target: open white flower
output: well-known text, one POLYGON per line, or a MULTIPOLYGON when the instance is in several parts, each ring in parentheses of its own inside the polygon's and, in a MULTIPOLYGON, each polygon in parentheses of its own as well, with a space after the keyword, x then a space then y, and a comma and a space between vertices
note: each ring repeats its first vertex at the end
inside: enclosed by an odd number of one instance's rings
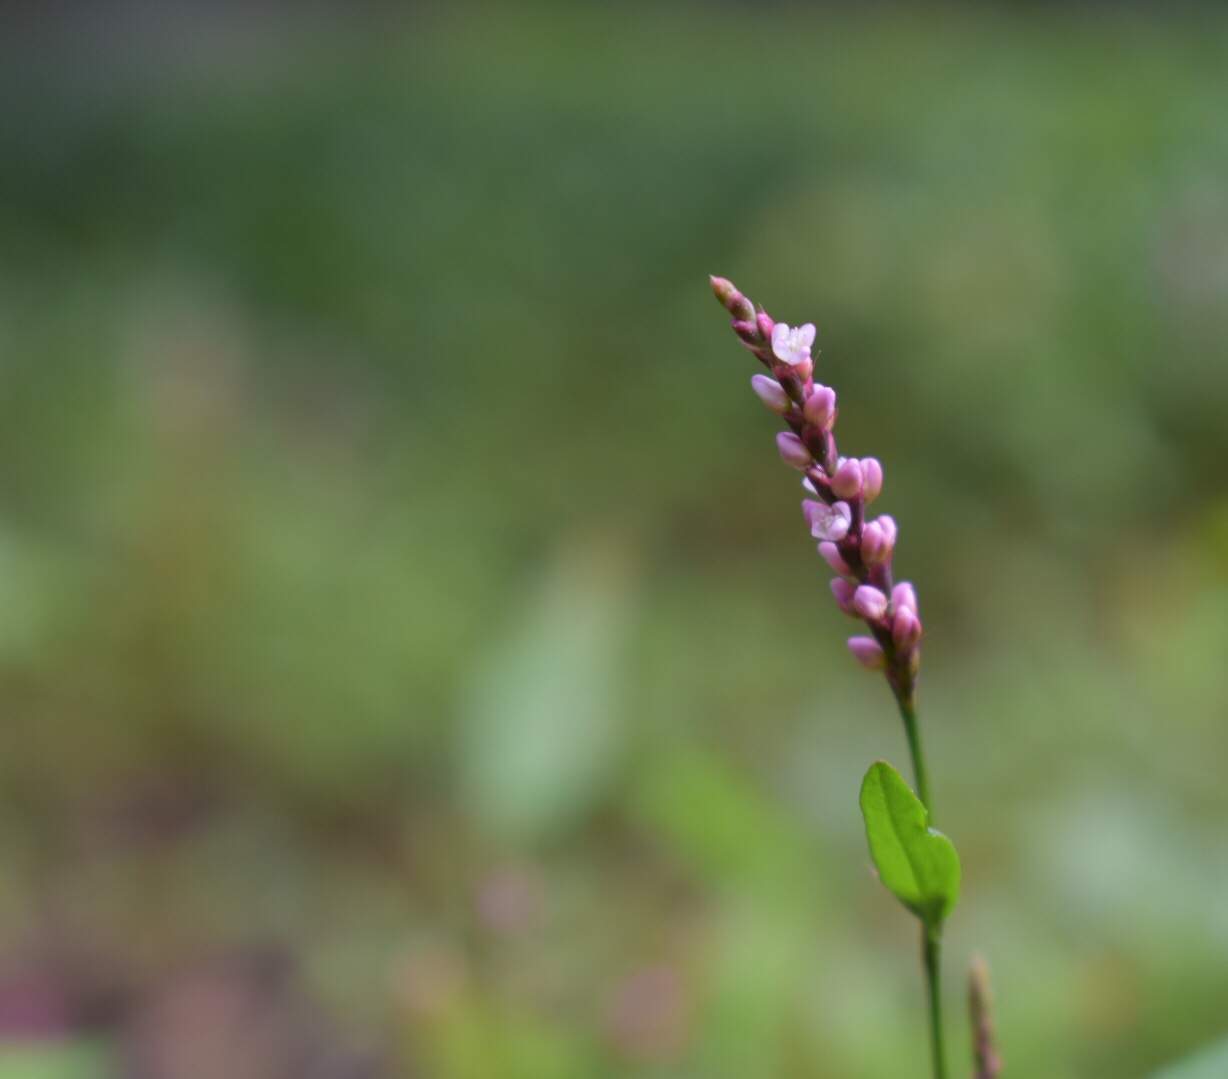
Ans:
POLYGON ((851 510, 847 503, 841 501, 829 506, 824 503, 805 499, 802 504, 803 513, 813 537, 824 541, 839 542, 848 534, 851 524, 851 510))
POLYGON ((809 359, 816 333, 815 326, 810 323, 794 328, 779 322, 774 325, 772 333, 772 351, 778 359, 791 365, 798 365, 809 359))

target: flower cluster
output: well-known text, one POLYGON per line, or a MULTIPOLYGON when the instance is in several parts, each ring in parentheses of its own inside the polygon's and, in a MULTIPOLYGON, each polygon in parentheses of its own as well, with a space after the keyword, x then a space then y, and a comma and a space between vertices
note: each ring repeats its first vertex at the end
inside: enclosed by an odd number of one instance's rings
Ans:
POLYGON ((877 458, 840 457, 833 432, 838 412, 836 394, 831 388, 814 381, 812 351, 816 328, 810 323, 795 328, 772 320, 763 309, 758 309, 727 279, 711 277, 714 294, 733 317, 732 328, 741 341, 772 373, 752 376, 751 387, 764 404, 783 419, 789 430, 777 434, 777 447, 783 461, 803 474, 802 484, 809 496, 802 503, 803 515, 823 559, 836 575, 830 586, 840 610, 867 623, 870 635, 854 636, 847 642, 854 656, 867 668, 884 670, 900 702, 911 702, 919 666, 922 629, 913 585, 893 582, 892 560, 897 536, 896 522, 888 514, 869 519, 866 512, 882 491, 883 469, 877 458))

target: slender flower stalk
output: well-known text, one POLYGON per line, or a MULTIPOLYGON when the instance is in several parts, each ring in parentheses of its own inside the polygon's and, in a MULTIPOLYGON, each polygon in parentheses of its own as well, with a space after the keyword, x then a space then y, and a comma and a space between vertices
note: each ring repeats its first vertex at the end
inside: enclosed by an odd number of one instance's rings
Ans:
POLYGON ((996 1048, 993 1015, 993 1003, 988 967, 982 956, 973 957, 969 970, 969 1013, 973 1036, 973 1061, 975 1069, 974 1079, 996 1079, 1001 1073, 1003 1065, 996 1048))
MULTIPOLYGON (((831 583, 832 594, 841 611, 864 622, 868 633, 852 636, 847 643, 854 658, 867 669, 883 671, 897 702, 909 746, 917 792, 930 826, 933 809, 917 719, 916 695, 923 631, 914 586, 894 580, 893 561, 899 527, 891 516, 869 517, 868 508, 883 492, 884 472, 878 459, 841 456, 834 432, 839 409, 835 390, 814 381, 813 343, 816 335, 813 323, 794 327, 775 321, 725 278, 711 277, 711 285, 718 300, 731 315, 734 334, 770 373, 754 375, 751 388, 788 428, 777 435, 777 449, 784 462, 802 473, 802 485, 809 496, 801 502, 804 519, 824 561, 835 575, 831 583)), ((942 915, 912 908, 922 919, 922 954, 930 1019, 932 1066, 935 1079, 946 1077, 941 1015, 940 962, 942 915)))

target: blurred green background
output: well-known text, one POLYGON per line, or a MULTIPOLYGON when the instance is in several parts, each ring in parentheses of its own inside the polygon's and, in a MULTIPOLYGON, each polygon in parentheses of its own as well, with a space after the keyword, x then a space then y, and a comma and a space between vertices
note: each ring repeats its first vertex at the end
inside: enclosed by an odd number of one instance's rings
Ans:
POLYGON ((841 392, 841 448, 885 463, 884 509, 901 523, 898 571, 916 582, 928 631, 921 703, 940 823, 961 847, 966 887, 949 929, 946 973, 957 1076, 966 1074, 961 972, 974 949, 991 959, 1008 1077, 1136 1077, 1228 1031, 1228 663, 1228 81, 1228 18, 1213 9, 702 4, 177 6, 9 5, 0 16, 0 1057, 0 1077, 571 1079, 852 1079, 926 1074, 914 925, 870 875, 855 795, 870 760, 908 758, 887 688, 854 668, 773 433, 705 276, 723 272, 784 321, 819 323, 819 377, 841 392))

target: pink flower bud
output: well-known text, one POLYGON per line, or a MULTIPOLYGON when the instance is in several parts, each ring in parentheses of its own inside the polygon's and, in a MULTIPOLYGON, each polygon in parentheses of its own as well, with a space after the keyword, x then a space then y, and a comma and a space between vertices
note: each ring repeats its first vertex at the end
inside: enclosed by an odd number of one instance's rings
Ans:
POLYGON ((843 575, 851 575, 851 569, 841 555, 836 543, 829 541, 824 541, 817 546, 820 554, 835 573, 843 575))
POLYGON ((831 590, 838 606, 844 613, 855 617, 856 613, 853 606, 853 602, 856 586, 841 577, 836 577, 830 583, 831 590))
POLYGON ((880 645, 873 638, 865 636, 859 636, 848 639, 848 647, 858 662, 868 669, 873 670, 879 670, 886 667, 886 657, 880 645))
POLYGON ((751 377, 752 388, 764 404, 771 410, 777 413, 784 413, 789 409, 790 401, 783 387, 775 380, 764 374, 757 374, 751 377))
POLYGON ((765 340, 772 340, 775 324, 774 320, 765 312, 760 311, 756 317, 756 322, 759 332, 765 340))
POLYGON ((842 499, 856 498, 862 492, 863 480, 861 462, 855 458, 842 458, 839 462, 831 481, 832 491, 842 499))
POLYGON ((879 621, 886 613, 888 605, 888 597, 880 590, 870 585, 861 585, 855 589, 853 601, 854 608, 859 615, 869 621, 879 621))
POLYGON ((891 554, 891 547, 882 526, 876 522, 871 522, 862 529, 861 550, 861 555, 864 562, 869 566, 879 565, 887 561, 891 554))
POLYGON ((889 547, 893 549, 896 542, 898 530, 894 518, 889 515, 880 515, 876 520, 876 522, 886 538, 889 547))
POLYGON ((827 541, 840 542, 848 533, 851 522, 851 511, 847 503, 839 502, 829 506, 824 503, 810 500, 803 500, 802 505, 803 514, 814 538, 827 541))
POLYGON ((904 606, 897 609, 893 619, 892 634, 896 646, 902 650, 908 650, 915 646, 922 636, 922 625, 917 615, 911 608, 904 606))
POLYGON ((863 493, 866 503, 873 502, 881 493, 883 482, 883 471, 880 462, 875 458, 863 458, 861 463, 863 478, 863 493))
POLYGON ((791 432, 780 432, 776 437, 778 450, 783 461, 790 466, 804 471, 813 465, 813 459, 809 451, 799 437, 791 432))
POLYGON ((913 586, 907 582, 902 582, 894 586, 892 593, 892 607, 897 610, 905 608, 910 609, 914 614, 918 613, 917 598, 913 586))
POLYGON ((828 432, 832 428, 836 415, 836 393, 829 387, 816 384, 806 399, 804 405, 803 412, 806 422, 828 432))
POLYGON ((743 343, 750 347, 757 347, 760 343, 757 327, 753 321, 745 320, 734 320, 731 327, 743 343))
POLYGON ((749 320, 754 318, 754 308, 748 299, 727 279, 715 276, 710 276, 710 282, 714 293, 719 302, 737 319, 749 320))

